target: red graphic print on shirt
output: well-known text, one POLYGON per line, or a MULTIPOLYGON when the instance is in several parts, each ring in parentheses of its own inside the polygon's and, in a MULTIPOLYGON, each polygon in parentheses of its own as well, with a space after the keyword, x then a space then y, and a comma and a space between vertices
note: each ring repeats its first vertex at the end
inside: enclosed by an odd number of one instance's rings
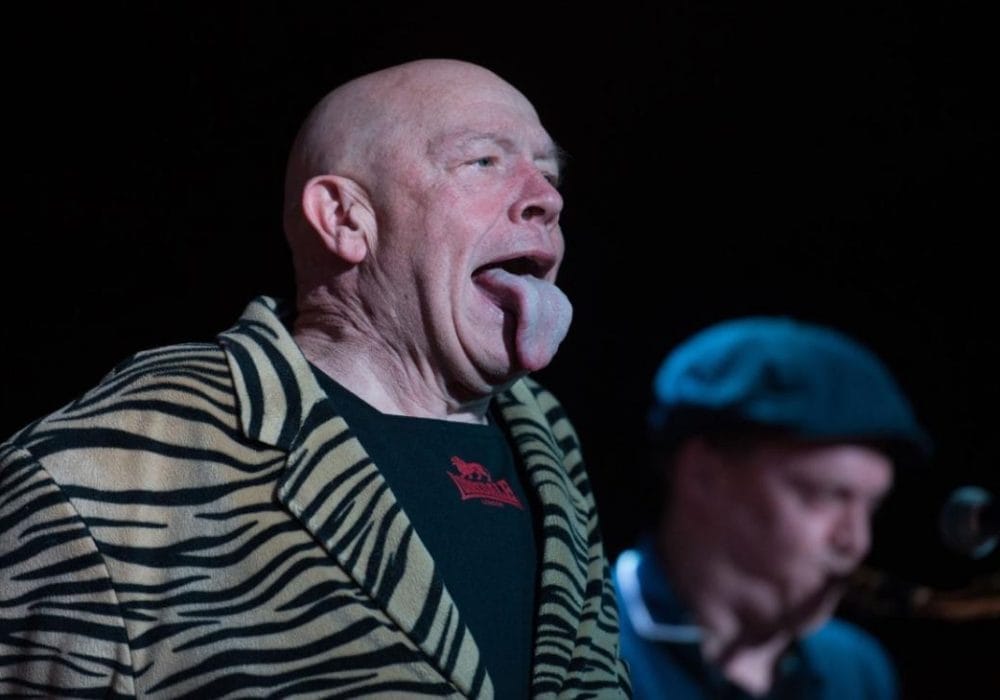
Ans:
POLYGON ((467 462, 456 456, 452 456, 451 461, 459 473, 447 472, 459 491, 462 500, 477 499, 488 505, 501 507, 505 505, 511 505, 523 510, 523 506, 505 479, 494 482, 488 470, 481 464, 474 462, 467 462))

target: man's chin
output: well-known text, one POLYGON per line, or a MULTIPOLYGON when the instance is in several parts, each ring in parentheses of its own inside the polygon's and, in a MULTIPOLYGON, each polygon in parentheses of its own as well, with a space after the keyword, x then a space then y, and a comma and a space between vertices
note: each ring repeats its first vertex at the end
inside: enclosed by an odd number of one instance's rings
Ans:
POLYGON ((833 615, 845 590, 843 582, 835 581, 823 586, 815 593, 807 597, 790 611, 789 624, 800 634, 808 633, 816 630, 828 621, 833 615))
POLYGON ((519 380, 528 374, 528 371, 522 368, 509 356, 503 357, 489 356, 491 357, 467 358, 470 365, 466 365, 460 380, 465 386, 462 392, 469 398, 486 398, 508 389, 519 380))
POLYGON ((488 382, 492 389, 491 393, 496 394, 507 390, 518 381, 529 374, 527 370, 510 367, 506 371, 492 374, 488 380, 488 382))

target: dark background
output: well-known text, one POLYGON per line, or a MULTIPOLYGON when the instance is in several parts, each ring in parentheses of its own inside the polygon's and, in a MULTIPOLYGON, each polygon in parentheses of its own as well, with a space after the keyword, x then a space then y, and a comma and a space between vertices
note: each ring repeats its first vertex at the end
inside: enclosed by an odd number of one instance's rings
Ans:
POLYGON ((899 663, 906 697, 996 697, 1000 689, 998 617, 965 620, 919 618, 905 602, 914 585, 959 596, 987 582, 983 600, 1000 597, 1000 553, 975 561, 946 550, 936 535, 936 513, 952 488, 969 482, 1000 493, 994 444, 998 387, 994 237, 997 232, 997 42, 987 3, 920 4, 877 2, 779 9, 770 3, 676 1, 560 11, 537 3, 393 8, 373 3, 208 4, 197 9, 171 3, 34 4, 7 18, 2 34, 8 172, 3 221, 3 296, 9 316, 3 326, 0 430, 4 435, 77 396, 129 353, 158 344, 211 337, 234 321, 253 294, 290 294, 289 259, 279 227, 283 161, 299 121, 320 96, 344 79, 411 58, 446 56, 481 62, 517 86, 533 101, 550 132, 571 155, 564 190, 568 253, 560 281, 575 305, 575 323, 555 362, 539 376, 562 400, 583 439, 609 550, 613 555, 633 539, 650 504, 639 470, 642 423, 651 375, 667 350, 693 331, 721 318, 750 313, 786 314, 834 325, 866 342, 889 363, 938 447, 929 470, 898 474, 897 488, 878 517, 872 566, 886 574, 904 604, 847 610, 882 637, 899 663))

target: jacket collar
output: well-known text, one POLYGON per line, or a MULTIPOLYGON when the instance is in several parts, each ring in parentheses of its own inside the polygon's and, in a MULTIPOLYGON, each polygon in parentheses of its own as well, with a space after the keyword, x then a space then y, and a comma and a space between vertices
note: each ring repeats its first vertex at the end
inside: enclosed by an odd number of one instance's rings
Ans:
MULTIPOLYGON (((480 654, 430 556, 376 465, 325 395, 310 366, 279 317, 279 302, 269 297, 259 297, 250 303, 235 326, 219 336, 233 376, 242 429, 248 438, 287 452, 287 464, 278 484, 277 497, 302 524, 463 693, 478 695, 492 686, 480 659, 480 654)), ((541 505, 543 533, 558 531, 560 535, 543 537, 538 619, 550 614, 582 613, 586 583, 587 525, 566 509, 579 497, 562 465, 563 451, 553 439, 537 384, 523 379, 497 397, 500 419, 510 434, 541 505)), ((543 666, 538 659, 548 649, 565 647, 564 636, 556 625, 537 625, 534 666, 536 675, 543 666)), ((566 673, 547 664, 546 674, 566 673)))

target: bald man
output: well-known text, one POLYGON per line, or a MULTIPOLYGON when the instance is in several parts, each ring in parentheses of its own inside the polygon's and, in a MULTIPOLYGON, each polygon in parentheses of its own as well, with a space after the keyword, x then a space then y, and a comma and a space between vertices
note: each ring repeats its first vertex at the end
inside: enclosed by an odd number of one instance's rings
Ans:
POLYGON ((628 676, 619 657, 615 605, 593 502, 575 433, 554 397, 528 377, 551 361, 570 324, 571 306, 554 282, 563 254, 558 150, 526 98, 489 70, 457 61, 426 59, 354 79, 327 95, 309 115, 291 149, 286 182, 285 226, 296 273, 295 313, 286 314, 276 300, 260 296, 215 343, 182 345, 141 352, 119 366, 97 388, 10 438, 0 450, 0 693, 51 696, 280 697, 615 697, 629 694, 628 676))

